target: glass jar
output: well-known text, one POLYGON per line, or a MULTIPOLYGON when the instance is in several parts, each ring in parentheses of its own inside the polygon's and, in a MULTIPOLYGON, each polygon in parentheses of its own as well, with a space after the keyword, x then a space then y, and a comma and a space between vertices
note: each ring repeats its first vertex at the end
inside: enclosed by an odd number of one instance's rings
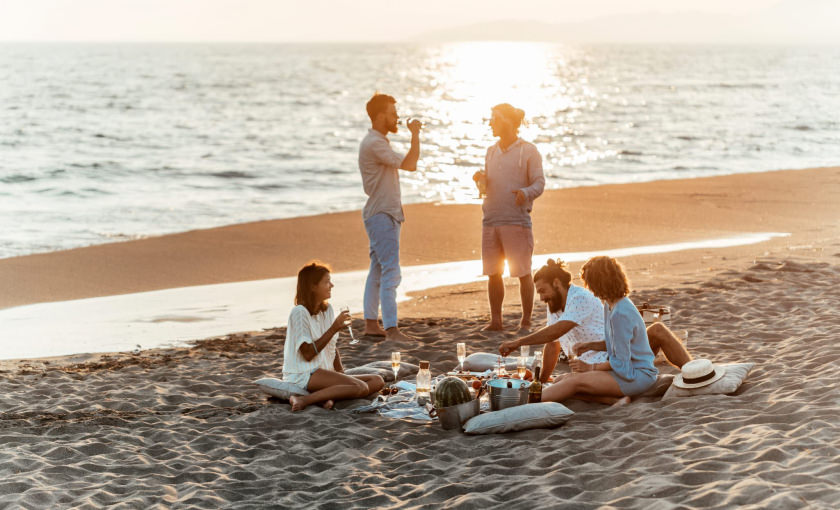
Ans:
POLYGON ((418 405, 423 406, 430 402, 431 398, 430 394, 431 384, 430 361, 419 361, 419 370, 416 379, 417 384, 416 387, 416 394, 418 405))

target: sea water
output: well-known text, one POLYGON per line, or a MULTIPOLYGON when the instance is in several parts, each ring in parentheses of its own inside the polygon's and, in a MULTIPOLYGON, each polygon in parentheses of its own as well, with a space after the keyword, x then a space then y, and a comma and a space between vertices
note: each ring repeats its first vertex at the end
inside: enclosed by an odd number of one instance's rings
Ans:
MULTIPOLYGON (((375 90, 393 94, 402 117, 417 116, 424 122, 419 173, 401 175, 404 202, 476 203, 476 192, 471 175, 483 165, 486 148, 494 142, 487 123, 492 105, 507 101, 525 110, 527 122, 520 134, 537 145, 542 154, 548 188, 655 180, 837 164, 840 154, 840 49, 827 47, 739 46, 574 46, 507 42, 495 43, 338 45, 326 44, 0 44, 0 258, 229 224, 361 208, 365 200, 357 165, 358 144, 370 126, 363 105, 375 90)), ((390 137, 397 151, 408 148, 405 128, 390 137)))

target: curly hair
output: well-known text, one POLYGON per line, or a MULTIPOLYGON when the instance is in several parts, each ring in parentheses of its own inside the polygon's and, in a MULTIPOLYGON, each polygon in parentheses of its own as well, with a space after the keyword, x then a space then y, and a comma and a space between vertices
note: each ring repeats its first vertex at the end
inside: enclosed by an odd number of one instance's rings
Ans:
POLYGON ((545 281, 551 283, 556 279, 560 280, 564 287, 568 288, 570 284, 572 276, 570 272, 568 271, 566 263, 559 259, 553 260, 548 258, 546 265, 542 266, 534 275, 534 281, 545 281))
POLYGON ((304 305, 312 316, 327 309, 327 301, 316 302, 313 289, 323 278, 323 277, 331 272, 329 266, 319 261, 313 261, 302 267, 298 274, 296 294, 294 301, 295 305, 304 305))
POLYGON ((603 300, 610 301, 618 300, 628 295, 631 289, 629 281, 625 273, 623 265, 614 258, 606 256, 597 256, 588 260, 581 268, 581 276, 587 288, 597 297, 603 300))

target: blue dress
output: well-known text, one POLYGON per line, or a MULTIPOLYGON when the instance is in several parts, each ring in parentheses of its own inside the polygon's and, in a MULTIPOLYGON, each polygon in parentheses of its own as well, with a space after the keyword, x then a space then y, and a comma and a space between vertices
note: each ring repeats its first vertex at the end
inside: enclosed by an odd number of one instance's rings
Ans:
POLYGON ((650 347, 644 322, 636 307, 628 297, 623 297, 611 310, 606 302, 604 306, 605 322, 605 336, 607 351, 612 369, 611 373, 616 380, 623 394, 629 396, 633 396, 643 393, 655 384, 658 372, 654 365, 655 357, 650 347))

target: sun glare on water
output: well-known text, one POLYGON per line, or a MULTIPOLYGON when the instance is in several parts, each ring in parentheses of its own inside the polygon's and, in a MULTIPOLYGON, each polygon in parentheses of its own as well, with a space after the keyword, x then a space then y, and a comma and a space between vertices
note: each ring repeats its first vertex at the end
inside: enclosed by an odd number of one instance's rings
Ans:
POLYGON ((427 200, 455 201, 461 203, 476 202, 477 196, 471 178, 473 173, 483 166, 486 149, 495 142, 488 123, 492 105, 507 103, 524 110, 526 123, 520 129, 520 135, 525 139, 537 144, 544 159, 556 150, 563 133, 569 131, 574 118, 568 113, 589 100, 585 77, 567 69, 567 57, 573 50, 552 44, 517 42, 470 42, 449 44, 430 50, 425 67, 424 79, 428 80, 428 95, 415 98, 427 124, 424 134, 426 173, 402 180, 411 186, 411 179, 422 179, 427 200))

